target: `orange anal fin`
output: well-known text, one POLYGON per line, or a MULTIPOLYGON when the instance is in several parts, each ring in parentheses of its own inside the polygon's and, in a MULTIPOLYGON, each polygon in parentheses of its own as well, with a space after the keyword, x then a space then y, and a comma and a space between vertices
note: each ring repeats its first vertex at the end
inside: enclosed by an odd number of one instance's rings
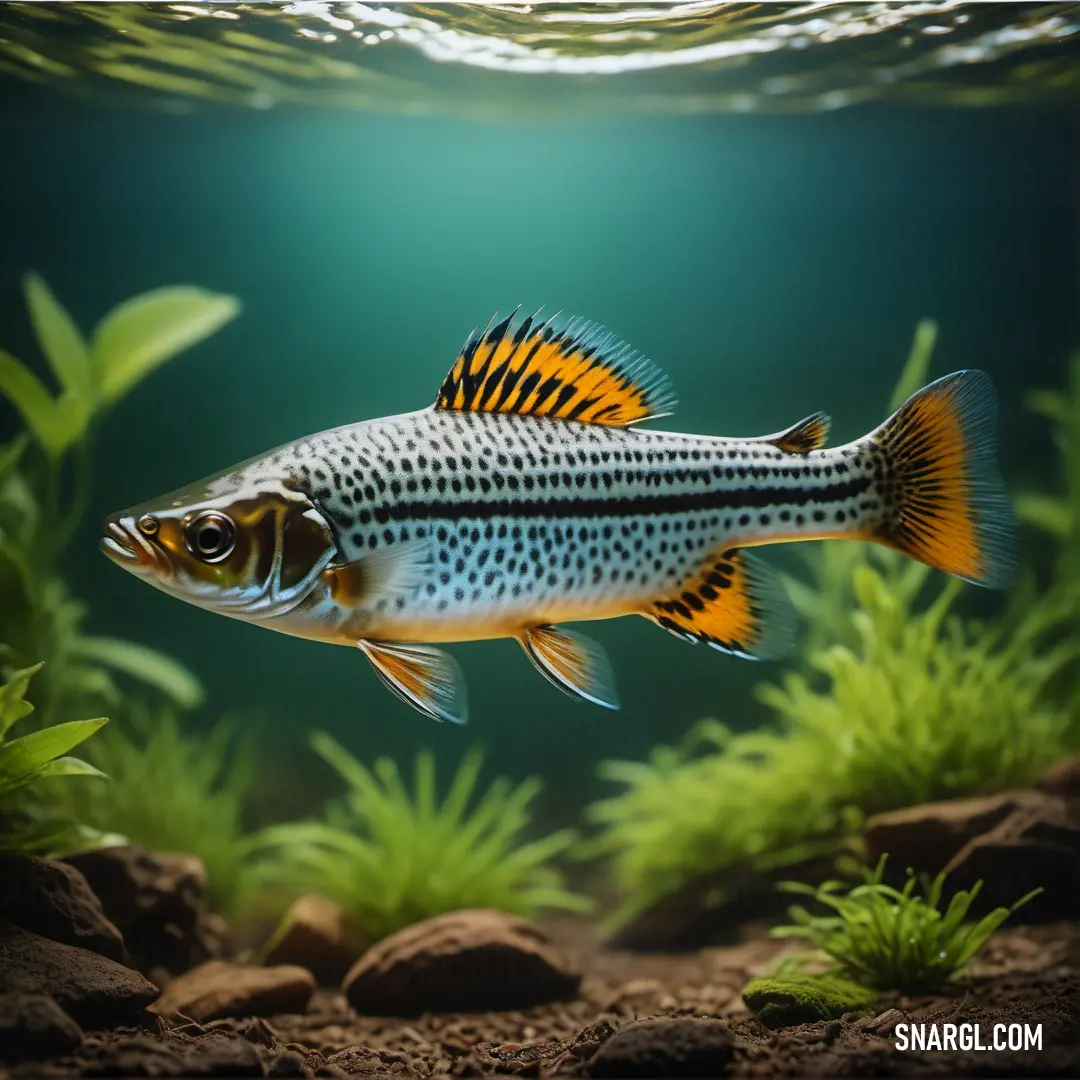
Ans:
POLYGON ((606 653, 600 645, 587 637, 551 626, 541 626, 524 630, 519 639, 527 655, 542 675, 556 686, 572 696, 613 709, 619 708, 612 669, 606 653))
POLYGON ((359 640, 356 644, 367 657, 383 683, 402 700, 433 720, 463 724, 467 722, 467 705, 464 678, 459 665, 449 654, 428 646, 359 640))
POLYGON ((680 585, 677 591, 655 600, 646 615, 671 632, 694 642, 703 641, 715 648, 749 658, 771 658, 780 656, 791 649, 794 637, 795 613, 783 585, 767 564, 741 550, 729 550, 712 554, 695 574, 680 585))
POLYGON ((824 447, 827 441, 831 420, 829 416, 823 412, 817 412, 806 417, 787 430, 754 441, 767 442, 785 452, 797 454, 805 454, 824 447))

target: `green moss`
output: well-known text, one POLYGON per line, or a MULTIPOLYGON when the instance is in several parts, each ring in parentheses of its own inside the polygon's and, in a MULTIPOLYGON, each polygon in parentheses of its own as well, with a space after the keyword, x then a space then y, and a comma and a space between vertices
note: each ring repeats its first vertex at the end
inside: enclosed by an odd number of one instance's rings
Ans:
POLYGON ((864 871, 864 882, 851 888, 839 882, 828 882, 814 889, 800 883, 786 883, 785 890, 812 898, 819 905, 829 910, 827 914, 816 914, 799 905, 789 909, 794 924, 775 928, 772 936, 806 939, 834 961, 845 975, 868 987, 917 995, 937 991, 970 961, 1011 914, 1043 890, 1039 889, 1026 894, 1009 907, 998 907, 973 924, 965 921, 983 883, 979 880, 971 890, 958 890, 943 908, 944 874, 923 883, 916 893, 917 882, 910 869, 905 887, 900 891, 882 883, 887 858, 883 856, 873 871, 864 871))
POLYGON ((769 1028, 780 1028, 826 1020, 837 1019, 847 1013, 871 1008, 876 1000, 873 992, 842 976, 829 973, 817 975, 793 973, 774 977, 753 978, 742 990, 742 997, 752 1012, 769 1028))
POLYGON ((571 845, 575 835, 566 829, 526 842, 522 836, 530 822, 529 806, 541 788, 537 780, 527 780, 515 786, 502 777, 483 790, 477 787, 483 757, 475 750, 465 755, 441 803, 437 797, 434 756, 425 751, 416 758, 412 793, 408 790, 391 758, 379 758, 370 770, 327 735, 317 732, 312 738, 313 747, 349 786, 345 800, 330 804, 322 821, 291 823, 264 829, 252 843, 256 875, 266 888, 282 892, 317 891, 341 904, 361 937, 373 941, 424 918, 463 908, 489 907, 529 916, 547 908, 586 910, 589 901, 568 891, 552 860, 571 845))

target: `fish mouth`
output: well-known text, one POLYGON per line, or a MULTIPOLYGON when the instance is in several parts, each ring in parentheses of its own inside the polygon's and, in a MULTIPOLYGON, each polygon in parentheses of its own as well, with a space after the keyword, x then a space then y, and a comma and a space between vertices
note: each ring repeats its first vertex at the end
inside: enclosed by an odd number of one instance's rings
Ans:
POLYGON ((110 560, 126 569, 139 573, 157 572, 162 573, 165 567, 158 549, 143 538, 134 528, 134 520, 129 518, 123 518, 118 521, 108 521, 104 524, 107 535, 100 540, 100 549, 110 560))

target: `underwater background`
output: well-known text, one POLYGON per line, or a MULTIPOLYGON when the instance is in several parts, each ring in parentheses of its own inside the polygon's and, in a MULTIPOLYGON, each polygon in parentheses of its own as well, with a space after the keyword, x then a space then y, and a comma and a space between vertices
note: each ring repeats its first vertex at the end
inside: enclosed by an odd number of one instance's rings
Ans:
MULTIPOLYGON (((154 32, 214 44, 217 28, 190 30, 215 11, 237 16, 239 30, 319 64, 352 62, 380 77, 369 97, 339 101, 316 75, 290 74, 287 55, 268 86, 195 63, 193 53, 161 54, 144 69, 173 76, 129 78, 139 54, 110 55, 139 32, 54 5, 5 4, 0 25, 0 201, 0 347, 47 377, 23 295, 24 274, 38 272, 84 331, 125 298, 159 286, 189 284, 237 298, 239 313, 121 397, 96 426, 90 501, 57 569, 87 606, 89 631, 150 646, 186 666, 204 686, 204 703, 182 713, 181 730, 206 741, 220 718, 230 716, 258 762, 244 819, 252 826, 316 813, 340 782, 307 747, 312 731, 326 732, 363 762, 387 754, 407 769, 419 748, 431 748, 442 778, 476 745, 486 749, 485 776, 540 777, 544 785, 534 813, 546 828, 578 823, 584 807, 612 790, 597 772, 604 759, 644 760, 655 745, 676 744, 702 717, 753 732, 773 716, 753 688, 783 678, 785 662, 752 663, 686 645, 634 618, 593 628, 610 653, 623 705, 617 714, 575 703, 540 681, 511 641, 450 646, 469 680, 470 726, 434 725, 387 694, 355 651, 279 636, 175 602, 110 566, 97 549, 102 517, 308 433, 429 405, 468 332, 498 311, 544 304, 597 320, 650 357, 672 377, 681 403, 664 429, 745 437, 775 431, 820 408, 832 414, 835 444, 866 433, 883 419, 921 319, 937 324, 930 378, 971 366, 989 371, 1001 395, 1001 464, 1010 492, 1060 489, 1063 465, 1046 420, 1027 407, 1030 391, 1064 388, 1079 329, 1080 137, 1076 109, 1076 5, 999 5, 992 15, 962 4, 910 5, 893 29, 838 56, 813 44, 787 63, 806 92, 753 98, 755 50, 639 71, 592 69, 538 72, 504 61, 471 65, 381 32, 387 12, 467 24, 499 15, 443 6, 289 5, 240 5, 163 5, 192 24, 155 14, 154 32), (1018 50, 956 59, 956 78, 920 79, 947 66, 926 54, 907 94, 859 82, 909 34, 934 43, 951 32, 972 44, 1012 26, 1018 50), (358 37, 374 55, 368 64, 347 51, 358 37), (395 98, 395 74, 412 85, 395 98)), ((1033 581, 1048 586, 1058 556, 1044 532, 1024 527, 1021 558, 1033 581)), ((702 34, 745 6, 686 4, 652 12, 702 34)), ((955 610, 992 619, 1005 613, 1009 597, 964 587, 955 610)), ((819 19, 872 18, 890 5, 825 5, 819 19)), ((791 548, 764 552, 780 569, 807 577, 800 554, 791 548)), ((507 6, 509 28, 465 25, 468 32, 511 39, 522 10, 507 6)), ((0 399, 2 443, 20 430, 20 413, 0 399)), ((741 41, 768 31, 749 24, 741 41)))

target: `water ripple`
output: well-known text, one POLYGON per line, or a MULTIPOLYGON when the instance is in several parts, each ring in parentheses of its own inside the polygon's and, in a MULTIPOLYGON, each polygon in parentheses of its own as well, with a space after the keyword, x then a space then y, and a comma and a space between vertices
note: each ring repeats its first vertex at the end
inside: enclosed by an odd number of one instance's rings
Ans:
POLYGON ((1033 3, 720 3, 698 0, 671 3, 393 4, 299 0, 290 4, 64 4, 8 3, 0 6, 0 78, 25 80, 86 93, 117 94, 173 109, 192 107, 199 100, 251 108, 288 105, 507 118, 622 114, 821 110, 878 100, 969 106, 1022 102, 1076 103, 1080 90, 1080 5, 1033 3))

